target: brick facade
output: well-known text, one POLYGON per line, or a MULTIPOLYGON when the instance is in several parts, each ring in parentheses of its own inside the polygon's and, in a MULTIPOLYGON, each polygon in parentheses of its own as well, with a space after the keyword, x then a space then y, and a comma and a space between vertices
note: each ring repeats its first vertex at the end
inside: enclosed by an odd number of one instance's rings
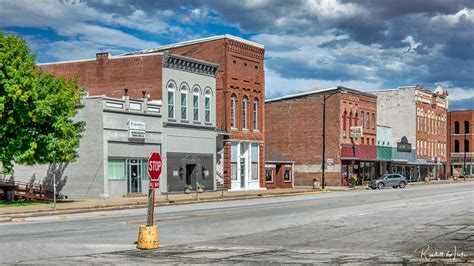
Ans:
POLYGON ((79 85, 88 91, 89 95, 107 95, 105 96, 120 98, 124 92, 124 88, 128 88, 130 98, 142 98, 142 91, 147 91, 150 95, 151 100, 162 99, 162 54, 147 55, 123 57, 112 57, 106 53, 97 54, 96 59, 45 64, 39 65, 40 68, 46 71, 51 72, 59 76, 73 77, 77 76, 79 85))
POLYGON ((474 147, 474 110, 466 110, 464 111, 454 111, 448 112, 448 141, 447 152, 448 156, 447 163, 447 172, 448 176, 461 175, 463 174, 464 160, 464 152, 466 152, 466 162, 467 174, 471 174, 468 172, 474 172, 474 147), (465 148, 465 140, 467 144, 465 148))
MULTIPOLYGON (((295 162, 294 169, 294 186, 312 185, 314 179, 320 180, 322 176, 322 138, 323 96, 328 97, 326 101, 326 159, 334 160, 334 165, 327 164, 325 176, 326 184, 331 185, 341 185, 341 151, 342 145, 352 143, 349 137, 350 115, 344 116, 344 112, 353 115, 352 126, 359 125, 358 115, 362 110, 376 116, 376 97, 350 89, 339 87, 337 89, 321 92, 306 93, 294 96, 283 97, 279 99, 266 101, 266 125, 265 140, 268 147, 295 162), (346 117, 346 135, 344 131, 344 117, 346 117)), ((376 127, 372 128, 370 121, 365 138, 369 138, 370 145, 375 147, 376 127)), ((361 148, 362 140, 353 139, 356 148, 361 148)))
MULTIPOLYGON (((265 126, 264 103, 265 96, 264 53, 264 49, 244 42, 240 42, 232 38, 223 37, 218 39, 201 42, 165 47, 159 51, 168 51, 178 54, 219 64, 221 67, 216 78, 216 109, 217 127, 222 130, 229 133, 228 140, 247 141, 257 142, 261 143, 259 150, 260 158, 260 187, 265 187, 265 169, 264 165, 265 159, 264 136, 265 126), (247 129, 244 129, 242 122, 242 104, 245 96, 247 100, 247 129), (231 101, 231 97, 235 97, 236 102, 235 115, 235 127, 231 127, 231 112, 230 107, 231 101), (258 101, 257 120, 258 124, 256 130, 253 125, 254 101, 258 101)), ((230 145, 226 144, 224 148, 224 184, 226 188, 230 188, 231 169, 230 160, 230 145)))

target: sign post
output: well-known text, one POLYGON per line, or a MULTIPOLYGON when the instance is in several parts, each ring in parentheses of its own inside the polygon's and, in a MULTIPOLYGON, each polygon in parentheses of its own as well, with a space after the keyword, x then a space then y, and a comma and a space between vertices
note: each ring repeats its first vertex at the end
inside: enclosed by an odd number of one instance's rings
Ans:
POLYGON ((154 218, 155 196, 155 189, 160 187, 159 177, 160 177, 162 169, 162 160, 159 152, 153 152, 150 156, 148 160, 148 174, 150 178, 148 196, 147 224, 148 225, 140 227, 140 229, 137 244, 137 248, 142 249, 152 249, 159 248, 158 229, 156 225, 154 225, 154 218))

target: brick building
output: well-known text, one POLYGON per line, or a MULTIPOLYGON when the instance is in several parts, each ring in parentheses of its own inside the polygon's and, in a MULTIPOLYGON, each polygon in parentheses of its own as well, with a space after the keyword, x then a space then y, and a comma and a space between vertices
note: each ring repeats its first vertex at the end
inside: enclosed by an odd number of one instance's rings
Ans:
POLYGON ((315 179, 320 181, 322 176, 322 161, 323 129, 322 124, 323 102, 326 98, 326 185, 345 185, 349 175, 355 174, 360 180, 365 175, 371 175, 375 173, 373 162, 376 158, 376 96, 351 89, 338 86, 333 88, 308 92, 272 99, 265 101, 266 121, 265 141, 268 148, 294 161, 294 182, 295 186, 312 185, 315 179), (351 137, 351 129, 359 128, 361 135, 356 137, 351 137))
POLYGON ((444 178, 447 154, 446 150, 447 132, 446 128, 448 104, 448 96, 447 91, 438 86, 435 91, 431 91, 421 86, 414 86, 400 87, 396 89, 375 91, 370 92, 378 97, 377 106, 378 119, 377 123, 381 125, 392 127, 392 138, 391 142, 396 148, 392 156, 392 160, 390 172, 402 174, 411 180, 416 180, 423 179, 428 176, 432 178, 444 178))
POLYGON ((466 110, 462 111, 452 111, 448 112, 448 145, 447 149, 448 155, 448 163, 447 172, 448 176, 463 176, 465 175, 474 176, 474 121, 474 110, 466 110))
MULTIPOLYGON (((227 189, 237 190, 246 189, 257 189, 265 187, 265 164, 264 137, 263 133, 265 129, 264 106, 264 47, 259 44, 229 35, 223 35, 172 44, 154 49, 146 50, 118 56, 112 56, 107 53, 98 53, 95 61, 87 60, 81 60, 60 64, 55 63, 41 65, 42 69, 61 75, 73 75, 80 73, 79 78, 80 84, 88 84, 87 88, 89 95, 103 94, 113 97, 121 97, 124 87, 128 88, 130 97, 140 98, 144 90, 149 96, 150 100, 162 99, 162 93, 169 89, 156 84, 162 84, 161 68, 163 64, 162 59, 162 53, 167 51, 173 54, 178 54, 191 58, 219 64, 220 66, 216 79, 216 127, 218 131, 217 144, 217 156, 216 173, 218 181, 222 182, 227 189)), ((180 66, 184 72, 195 66, 191 63, 180 66)), ((207 72, 205 67, 200 71, 207 72)))

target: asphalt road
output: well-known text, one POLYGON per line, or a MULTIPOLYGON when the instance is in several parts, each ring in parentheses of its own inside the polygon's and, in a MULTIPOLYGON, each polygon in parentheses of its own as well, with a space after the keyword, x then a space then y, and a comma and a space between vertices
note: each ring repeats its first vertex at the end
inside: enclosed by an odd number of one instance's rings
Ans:
POLYGON ((227 263, 352 263, 356 262, 389 263, 399 263, 432 261, 451 262, 474 262, 474 181, 453 184, 416 186, 409 186, 405 189, 393 189, 341 192, 283 197, 159 207, 156 211, 162 249, 151 251, 141 251, 134 249, 139 225, 144 224, 146 219, 146 209, 141 209, 90 213, 61 216, 31 218, 10 223, 0 224, 0 263, 58 263, 227 263))

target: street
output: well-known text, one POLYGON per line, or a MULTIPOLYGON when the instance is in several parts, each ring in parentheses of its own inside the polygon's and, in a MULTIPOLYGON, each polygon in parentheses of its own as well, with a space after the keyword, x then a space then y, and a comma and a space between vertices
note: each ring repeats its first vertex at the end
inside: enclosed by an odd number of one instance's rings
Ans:
POLYGON ((57 216, 30 218, 0 225, 0 263, 58 263, 122 263, 280 263, 400 263, 434 261, 449 262, 474 262, 474 181, 453 184, 408 186, 404 189, 362 190, 334 192, 320 194, 169 206, 156 208, 161 248, 153 251, 136 251, 134 243, 137 239, 138 227, 146 222, 146 209, 141 209, 87 213, 57 216))

